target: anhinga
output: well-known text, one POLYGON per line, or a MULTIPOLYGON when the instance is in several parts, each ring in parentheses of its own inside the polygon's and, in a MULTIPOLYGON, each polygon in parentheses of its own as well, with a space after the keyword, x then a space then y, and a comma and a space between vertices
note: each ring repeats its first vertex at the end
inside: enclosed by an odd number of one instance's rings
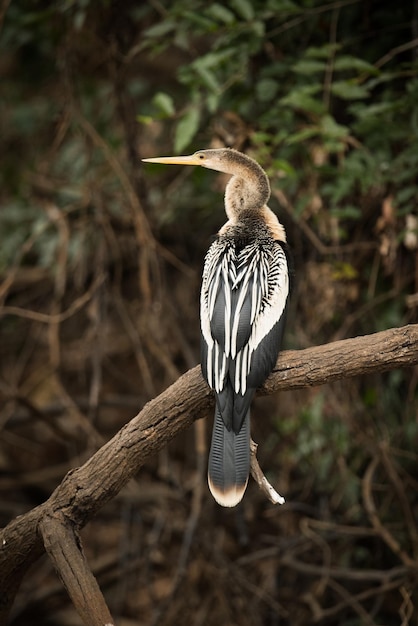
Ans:
POLYGON ((242 499, 248 480, 250 464, 250 404, 256 390, 265 380, 275 365, 281 344, 289 285, 285 230, 267 204, 270 196, 270 185, 266 174, 254 159, 233 149, 211 149, 198 151, 189 156, 149 158, 143 161, 169 164, 196 165, 232 175, 225 190, 225 208, 228 220, 220 230, 216 239, 207 252, 204 265, 200 303, 201 337, 201 366, 203 375, 209 385, 215 392, 216 406, 208 468, 209 487, 216 501, 223 506, 233 507, 242 499))

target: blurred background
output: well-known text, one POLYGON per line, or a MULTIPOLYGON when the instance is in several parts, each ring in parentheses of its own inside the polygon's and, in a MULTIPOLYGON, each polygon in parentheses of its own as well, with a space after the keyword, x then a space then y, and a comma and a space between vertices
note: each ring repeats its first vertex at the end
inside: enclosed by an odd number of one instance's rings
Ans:
MULTIPOLYGON (((283 0, 126 0, 1 1, 0 8, 0 526, 47 499, 69 469, 80 465, 143 407, 199 360, 199 287, 204 254, 225 219, 222 196, 227 177, 201 169, 143 165, 142 157, 188 153, 200 148, 230 146, 254 156, 270 175, 272 193, 271 205, 286 228, 294 259, 295 281, 284 347, 297 349, 416 322, 418 301, 417 229, 418 155, 418 2, 283 0)), ((195 626, 417 625, 418 496, 417 369, 413 367, 256 400, 253 412, 253 437, 259 444, 258 460, 272 483, 287 499, 283 508, 271 505, 251 481, 241 507, 224 511, 210 498, 205 474, 211 420, 199 422, 148 463, 137 476, 82 532, 85 552, 119 626, 188 624, 195 626)), ((81 623, 46 557, 30 570, 14 608, 12 626, 34 625, 77 626, 81 623)))

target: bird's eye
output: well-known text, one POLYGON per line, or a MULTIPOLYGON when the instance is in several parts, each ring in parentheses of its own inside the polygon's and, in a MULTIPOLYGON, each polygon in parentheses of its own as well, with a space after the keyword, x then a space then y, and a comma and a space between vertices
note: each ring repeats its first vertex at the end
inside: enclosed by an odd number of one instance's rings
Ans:
POLYGON ((199 154, 198 157, 200 160, 204 160, 204 158, 205 158, 203 154, 199 154))

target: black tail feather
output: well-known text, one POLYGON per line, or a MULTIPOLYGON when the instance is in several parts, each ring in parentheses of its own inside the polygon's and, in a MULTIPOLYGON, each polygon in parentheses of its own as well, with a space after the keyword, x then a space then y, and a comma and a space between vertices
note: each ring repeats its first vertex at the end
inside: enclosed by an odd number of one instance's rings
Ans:
POLYGON ((215 500, 221 505, 227 507, 233 507, 242 499, 248 480, 250 464, 250 413, 248 409, 239 432, 235 433, 233 429, 227 429, 217 406, 216 407, 209 458, 208 473, 208 480, 210 489, 215 500))

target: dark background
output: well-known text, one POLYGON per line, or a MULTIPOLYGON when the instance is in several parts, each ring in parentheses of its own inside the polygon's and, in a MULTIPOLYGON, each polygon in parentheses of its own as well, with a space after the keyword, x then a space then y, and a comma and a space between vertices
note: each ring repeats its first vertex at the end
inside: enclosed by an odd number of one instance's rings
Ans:
MULTIPOLYGON (((0 526, 47 499, 69 469, 80 465, 151 399, 199 361, 198 301, 202 260, 214 234, 225 220, 222 198, 226 178, 211 171, 141 164, 140 158, 226 145, 251 153, 268 172, 272 186, 271 205, 286 227, 296 273, 284 347, 296 349, 417 322, 418 2, 284 0, 170 1, 126 2, 81 0, 0 2, 0 495, 0 526)), ((217 507, 206 488, 205 467, 210 424, 200 422, 147 464, 133 482, 85 528, 82 534, 86 554, 118 624, 213 626, 416 625, 417 579, 411 564, 418 556, 417 369, 411 368, 256 400, 252 435, 259 444, 259 460, 270 481, 288 500, 284 507, 271 506, 251 481, 242 505, 232 512, 217 507)), ((12 624, 77 625, 81 623, 46 557, 30 571, 15 605, 12 624)))

